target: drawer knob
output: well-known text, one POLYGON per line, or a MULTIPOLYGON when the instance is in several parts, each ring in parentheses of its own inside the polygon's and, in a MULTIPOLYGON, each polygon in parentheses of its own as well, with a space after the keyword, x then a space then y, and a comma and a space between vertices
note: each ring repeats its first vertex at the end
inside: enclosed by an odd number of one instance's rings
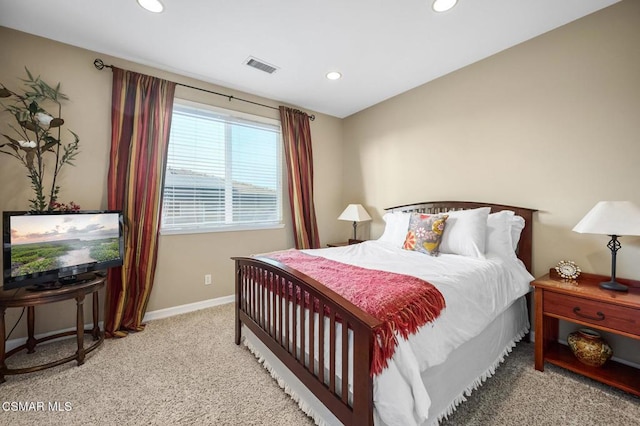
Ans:
POLYGON ((599 311, 596 313, 597 317, 592 316, 583 314, 581 312, 580 313, 581 309, 580 307, 575 307, 574 306, 573 311, 577 316, 588 319, 596 321, 601 321, 605 319, 605 315, 601 312, 599 311))

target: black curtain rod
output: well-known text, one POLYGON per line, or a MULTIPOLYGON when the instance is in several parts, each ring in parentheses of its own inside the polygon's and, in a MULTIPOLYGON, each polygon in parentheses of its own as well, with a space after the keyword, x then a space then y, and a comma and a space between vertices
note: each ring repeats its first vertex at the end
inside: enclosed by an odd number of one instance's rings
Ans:
MULTIPOLYGON (((213 94, 227 98, 229 101, 236 100, 260 106, 276 110, 279 110, 279 108, 240 98, 234 96, 221 93, 204 89, 189 85, 175 82, 175 84, 185 87, 213 94)), ((93 63, 96 69, 101 70, 105 68, 113 68, 113 66, 105 64, 101 59, 95 59, 93 63)), ((307 115, 311 121, 315 121, 315 115, 311 114, 312 115, 308 114, 303 111, 295 109, 295 112, 307 115)))

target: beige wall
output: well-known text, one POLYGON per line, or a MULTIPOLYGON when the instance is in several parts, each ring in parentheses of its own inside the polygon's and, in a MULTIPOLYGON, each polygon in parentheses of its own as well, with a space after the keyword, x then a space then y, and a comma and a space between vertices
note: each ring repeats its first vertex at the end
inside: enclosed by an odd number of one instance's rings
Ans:
MULTIPOLYGON (((106 183, 110 138, 111 72, 95 70, 93 60, 99 57, 109 64, 278 107, 278 102, 227 89, 115 58, 0 27, 0 82, 17 91, 21 88, 19 79, 25 76, 24 66, 51 84, 61 82, 62 90, 71 99, 62 106, 65 127, 79 134, 81 151, 74 166, 62 171, 60 201, 74 201, 86 209, 106 208, 106 183)), ((164 235, 160 237, 157 273, 148 308, 151 311, 226 296, 233 294, 233 263, 229 257, 287 248, 293 245, 289 209, 285 205, 284 212, 287 227, 279 229, 248 232, 226 232, 185 235, 164 235), (213 274, 213 285, 204 286, 204 274, 213 274)), ((314 145, 315 185, 318 222, 322 243, 346 239, 349 234, 348 226, 335 220, 343 208, 340 190, 342 163, 342 120, 322 114, 315 114, 317 119, 310 124, 314 145)), ((0 155, 0 210, 25 210, 31 195, 25 169, 12 157, 0 155)), ((178 86, 175 97, 192 100, 278 119, 277 111, 189 89, 178 86)), ((74 325, 75 312, 72 302, 42 306, 36 314, 36 334, 74 325)), ((10 328, 20 314, 18 309, 8 309, 7 323, 10 328)), ((0 133, 10 132, 6 125, 9 117, 3 114, 0 118, 0 133)), ((24 335, 26 326, 20 324, 12 338, 24 335)))
MULTIPOLYGON (((352 183, 345 192, 344 201, 359 196, 370 212, 377 212, 377 219, 372 225, 372 236, 379 236, 384 226, 380 216, 384 207, 429 200, 453 200, 484 201, 538 209, 534 227, 534 275, 544 274, 561 259, 573 259, 587 272, 609 274, 611 258, 606 246, 609 237, 573 233, 572 227, 600 200, 630 200, 640 204, 640 2, 625 1, 367 109, 344 120, 345 161, 344 180, 352 183)), ((640 237, 622 237, 622 248, 618 253, 618 276, 640 279, 640 237)))
MULTIPOLYGON (((358 196, 379 215, 384 207, 424 200, 452 199, 495 202, 538 209, 534 255, 535 273, 540 275, 562 258, 575 259, 585 271, 607 273, 611 262, 605 248, 607 237, 575 234, 570 230, 596 202, 602 200, 630 200, 640 204, 638 164, 640 160, 640 65, 640 2, 627 1, 616 5, 367 109, 344 120, 345 160, 350 166, 344 170, 345 181, 353 182, 345 192, 345 200, 358 196)), ((619 255, 619 276, 640 277, 640 238, 624 237, 619 255)), ((381 234, 383 221, 372 224, 372 236, 381 234)))

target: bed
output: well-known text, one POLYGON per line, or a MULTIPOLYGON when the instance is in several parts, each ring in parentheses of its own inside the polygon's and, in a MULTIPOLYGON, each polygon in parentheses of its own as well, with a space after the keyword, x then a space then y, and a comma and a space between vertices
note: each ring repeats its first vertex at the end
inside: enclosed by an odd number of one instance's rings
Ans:
POLYGON ((380 239, 350 246, 303 251, 309 255, 360 267, 403 273, 411 267, 409 275, 420 276, 443 292, 447 306, 440 315, 407 338, 397 336, 397 348, 381 373, 372 374, 372 369, 381 321, 314 279, 266 254, 247 257, 234 257, 236 276, 235 344, 244 343, 268 369, 281 386, 317 424, 356 425, 435 424, 452 413, 468 394, 490 376, 515 344, 525 336, 529 328, 527 311, 532 254, 532 209, 475 202, 421 202, 387 209, 385 230, 380 239), (399 247, 398 235, 406 234, 406 219, 412 213, 450 216, 444 234, 458 232, 456 240, 443 241, 439 257, 418 253, 399 247), (467 244, 469 234, 476 245, 482 237, 482 248, 467 244), (516 219, 522 221, 520 226, 512 226, 516 219), (475 229, 482 220, 484 225, 480 230, 475 229), (507 254, 495 255, 501 250, 507 254))

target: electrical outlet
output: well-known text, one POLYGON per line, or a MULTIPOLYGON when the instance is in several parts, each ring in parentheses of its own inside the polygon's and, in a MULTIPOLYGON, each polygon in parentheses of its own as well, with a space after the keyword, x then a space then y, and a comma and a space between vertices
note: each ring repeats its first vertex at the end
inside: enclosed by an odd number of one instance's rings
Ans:
POLYGON ((209 285, 212 284, 212 275, 210 274, 206 274, 204 277, 204 283, 205 285, 209 285))

